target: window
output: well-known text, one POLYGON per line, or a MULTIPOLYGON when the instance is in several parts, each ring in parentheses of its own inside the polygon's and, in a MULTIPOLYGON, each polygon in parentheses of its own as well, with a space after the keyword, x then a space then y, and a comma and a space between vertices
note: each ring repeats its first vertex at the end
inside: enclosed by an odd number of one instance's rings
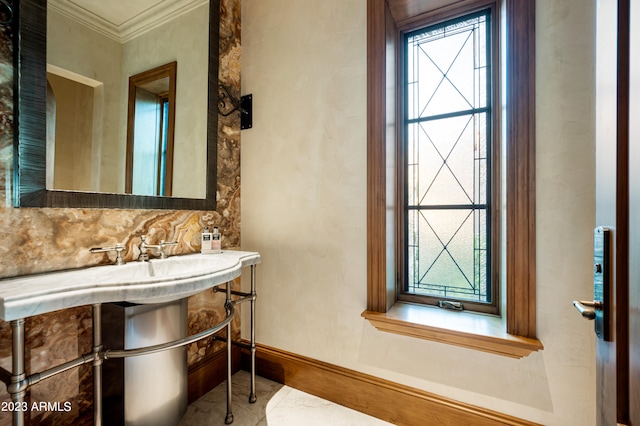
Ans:
MULTIPOLYGON (((470 0, 456 1, 435 11, 425 10, 428 2, 412 3, 396 0, 368 0, 368 49, 367 192, 368 274, 367 309, 362 315, 381 330, 454 344, 508 356, 523 356, 542 347, 536 336, 535 268, 535 0, 470 0), (482 324, 473 331, 445 319, 431 324, 431 312, 457 315, 457 320, 471 315, 426 307, 417 312, 414 304, 395 303, 413 297, 429 297, 424 295, 411 295, 402 284, 408 250, 395 250, 407 237, 409 217, 404 215, 403 187, 395 185, 396 175, 409 181, 409 172, 395 158, 405 155, 397 141, 404 139, 402 120, 397 120, 396 107, 403 104, 402 77, 397 79, 395 62, 402 47, 401 34, 424 28, 438 29, 430 24, 456 24, 451 19, 481 12, 491 8, 487 21, 495 23, 500 15, 506 43, 499 44, 505 64, 505 107, 503 166, 505 177, 502 192, 506 204, 503 258, 505 273, 505 312, 500 313, 505 323, 482 324)), ((495 101, 487 90, 486 106, 474 99, 471 109, 476 123, 491 122, 491 128, 487 130, 487 153, 474 153, 474 161, 479 167, 484 154, 487 159, 485 178, 474 179, 472 203, 429 205, 418 197, 414 206, 428 206, 427 213, 448 213, 443 207, 459 206, 455 210, 466 208, 477 225, 466 225, 473 240, 473 259, 465 262, 482 266, 467 275, 477 288, 482 288, 482 279, 496 282, 496 248, 487 242, 492 234, 495 242, 496 218, 495 164, 490 164, 497 154, 494 137, 496 132, 495 114, 479 110, 495 101), (492 188, 479 197, 484 180, 492 188), (486 250, 486 262, 480 254, 482 249, 486 250)), ((486 301, 468 302, 486 306, 497 302, 496 288, 486 288, 486 301)), ((440 115, 463 112, 464 108, 448 111, 424 112, 433 122, 440 115)), ((438 160, 450 178, 457 185, 445 162, 448 152, 438 160)), ((496 46, 499 38, 494 24, 491 46, 496 46)), ((487 316, 474 316, 473 322, 494 320, 487 316)), ((440 249, 449 246, 449 239, 441 237, 440 249)), ((492 78, 492 96, 498 86, 492 78)), ((437 238, 430 236, 433 244, 440 244, 437 238)), ((423 118, 420 110, 414 117, 423 118)), ((454 117, 439 117, 443 120, 454 117)))
POLYGON ((131 179, 131 193, 141 195, 154 195, 167 196, 172 194, 168 190, 167 180, 172 177, 167 175, 167 153, 170 137, 168 133, 169 113, 170 113, 168 95, 165 91, 159 93, 140 87, 135 88, 135 105, 133 125, 133 134, 135 143, 133 145, 133 167, 130 173, 127 173, 127 179, 131 179))
POLYGON ((401 162, 403 216, 399 217, 403 231, 400 235, 404 274, 397 299, 493 313, 497 313, 498 279, 492 271, 498 267, 498 254, 491 250, 498 245, 491 243, 499 238, 498 228, 499 184, 499 174, 496 170, 499 139, 494 128, 494 107, 497 103, 493 82, 498 71, 493 60, 492 9, 488 8, 401 34, 404 54, 401 63, 404 96, 401 162))

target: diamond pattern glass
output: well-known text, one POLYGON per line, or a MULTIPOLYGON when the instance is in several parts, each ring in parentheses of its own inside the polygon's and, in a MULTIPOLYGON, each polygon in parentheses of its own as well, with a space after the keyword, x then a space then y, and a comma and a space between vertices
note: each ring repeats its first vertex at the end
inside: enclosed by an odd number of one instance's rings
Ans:
POLYGON ((408 34, 406 38, 406 94, 407 104, 405 121, 406 131, 407 211, 407 292, 456 300, 491 302, 489 249, 490 221, 490 119, 489 12, 484 11, 408 34))

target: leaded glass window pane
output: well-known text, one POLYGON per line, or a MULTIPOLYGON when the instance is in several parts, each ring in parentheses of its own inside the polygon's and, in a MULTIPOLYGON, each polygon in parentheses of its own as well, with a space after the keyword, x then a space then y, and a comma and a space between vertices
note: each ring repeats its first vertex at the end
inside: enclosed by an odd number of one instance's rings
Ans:
POLYGON ((406 190, 407 274, 406 292, 456 300, 470 300, 478 302, 491 302, 490 267, 491 161, 491 114, 489 10, 478 13, 413 32, 406 36, 406 93, 407 105, 405 118, 407 186, 406 190))

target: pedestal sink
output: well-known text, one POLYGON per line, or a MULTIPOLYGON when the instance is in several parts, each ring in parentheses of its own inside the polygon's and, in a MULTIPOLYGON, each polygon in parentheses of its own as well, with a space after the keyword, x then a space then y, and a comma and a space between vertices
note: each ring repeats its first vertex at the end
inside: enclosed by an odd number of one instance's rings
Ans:
MULTIPOLYGON (((234 305, 251 301, 251 354, 252 374, 250 402, 255 401, 255 267, 260 261, 260 253, 227 250, 217 254, 193 254, 141 262, 132 262, 122 265, 99 266, 10 278, 0 280, 0 319, 10 321, 12 329, 12 372, 0 368, 0 374, 14 403, 23 404, 29 387, 52 376, 84 364, 92 364, 94 376, 94 422, 99 425, 102 418, 102 363, 114 359, 124 359, 125 364, 131 357, 141 359, 149 355, 167 355, 165 365, 176 365, 176 374, 170 376, 167 385, 155 384, 156 388, 167 388, 167 401, 162 403, 163 410, 174 399, 178 418, 186 405, 186 358, 183 346, 212 335, 227 326, 227 412, 225 423, 233 422, 230 399, 231 395, 231 334, 230 323, 235 313, 234 305), (25 365, 25 320, 32 316, 84 305, 93 305, 93 339, 92 352, 44 371, 26 376, 25 365), (211 329, 186 337, 186 297, 225 283, 227 317, 211 329), (124 308, 124 344, 113 347, 102 346, 114 340, 102 337, 103 329, 102 306, 107 303, 124 308), (251 266, 251 293, 233 292, 242 297, 231 300, 230 281, 241 275, 243 267, 251 266), (176 325, 177 333, 159 333, 156 340, 148 339, 149 335, 159 331, 164 331, 176 325), (127 333, 135 338, 127 343, 127 333)), ((158 424, 158 418, 141 416, 138 410, 130 418, 125 414, 124 423, 134 425, 158 424)), ((13 411, 13 425, 24 425, 25 412, 13 411)), ((134 386, 125 398, 139 398, 145 394, 134 386)), ((134 382, 149 382, 145 377, 133 377, 134 382)), ((152 368, 140 374, 156 374, 152 368)), ((121 333, 116 328, 108 334, 121 333)), ((153 395, 154 401, 158 401, 158 395, 153 395)))

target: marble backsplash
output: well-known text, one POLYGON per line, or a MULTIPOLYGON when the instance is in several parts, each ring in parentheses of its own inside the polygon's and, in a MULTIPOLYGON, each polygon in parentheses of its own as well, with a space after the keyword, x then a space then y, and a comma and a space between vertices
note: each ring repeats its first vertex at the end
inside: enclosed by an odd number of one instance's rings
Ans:
MULTIPOLYGON (((178 245, 166 249, 172 255, 199 252, 201 229, 211 223, 218 225, 223 235, 223 248, 240 248, 240 126, 238 113, 225 117, 219 116, 217 211, 107 210, 92 209, 16 208, 11 207, 13 148, 13 72, 12 29, 0 25, 0 238, 0 278, 5 277, 109 263, 114 260, 114 254, 90 254, 88 248, 124 243, 127 248, 125 260, 130 261, 137 256, 137 246, 141 235, 147 235, 152 243, 158 240, 177 241, 178 245)), ((81 307, 29 318, 26 324, 27 372, 34 373, 90 352, 92 331, 90 307, 81 307)), ((89 366, 82 366, 34 385, 30 392, 31 401, 72 402, 71 412, 33 412, 28 414, 28 424, 51 425, 92 424, 92 374, 89 366)), ((220 81, 237 97, 240 93, 240 0, 221 0, 220 47, 220 81)), ((208 328, 224 316, 223 301, 225 295, 205 292, 189 298, 189 332, 194 333, 208 328)), ((194 365, 220 349, 210 338, 188 346, 188 363, 194 365)), ((11 366, 11 332, 9 324, 0 321, 0 365, 9 371, 11 366)), ((10 424, 10 413, 0 412, 0 425, 10 424)), ((8 400, 5 386, 0 384, 0 400, 8 400)), ((233 326, 234 334, 239 336, 239 316, 233 326)))

